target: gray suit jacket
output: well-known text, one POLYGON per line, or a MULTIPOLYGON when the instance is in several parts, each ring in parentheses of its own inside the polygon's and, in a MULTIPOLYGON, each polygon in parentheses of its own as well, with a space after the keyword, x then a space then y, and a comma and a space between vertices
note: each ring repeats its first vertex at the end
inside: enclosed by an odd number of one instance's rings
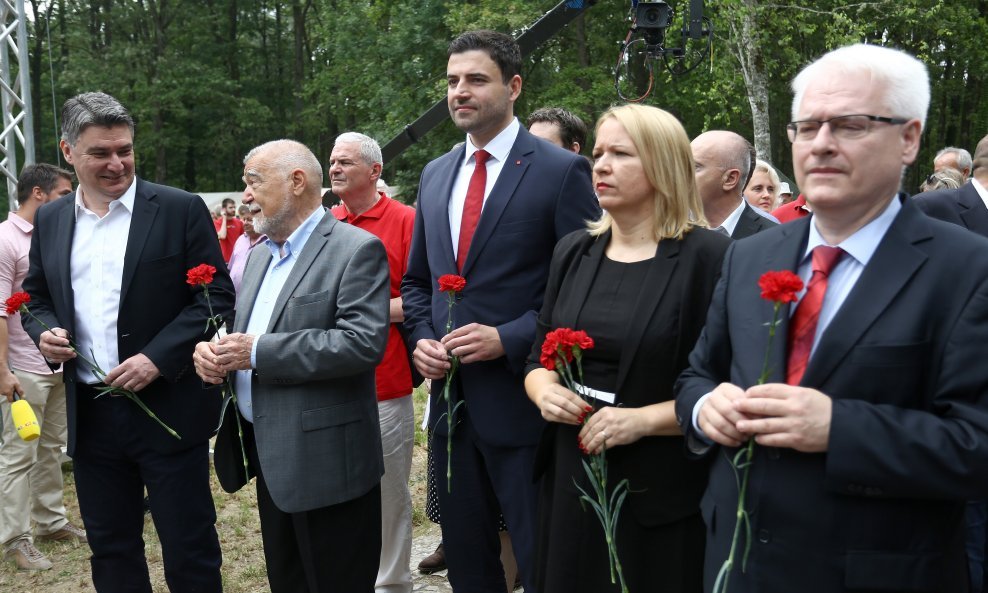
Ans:
MULTIPOLYGON (((369 232, 339 222, 328 211, 307 241, 276 302, 267 331, 257 338, 256 361, 252 382, 252 404, 258 460, 275 505, 284 512, 302 512, 351 500, 365 493, 378 484, 384 470, 378 416, 374 372, 385 351, 389 321, 389 285, 386 252, 381 242, 369 232)), ((229 410, 217 437, 214 459, 220 484, 230 493, 246 484, 237 436, 235 410, 229 410)), ((244 332, 272 256, 269 249, 252 249, 245 271, 232 331, 244 332)))

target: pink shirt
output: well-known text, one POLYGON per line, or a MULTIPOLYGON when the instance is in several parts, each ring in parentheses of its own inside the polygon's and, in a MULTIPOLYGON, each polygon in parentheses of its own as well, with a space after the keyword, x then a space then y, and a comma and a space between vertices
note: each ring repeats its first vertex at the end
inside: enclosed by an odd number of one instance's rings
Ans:
MULTIPOLYGON (((0 304, 13 294, 22 291, 22 283, 28 271, 30 242, 34 225, 14 213, 10 213, 7 220, 0 224, 0 304)), ((5 308, 0 305, 0 317, 7 318, 8 334, 8 356, 9 364, 12 368, 33 373, 49 375, 53 374, 34 342, 23 329, 20 320, 20 313, 8 317, 5 308)))

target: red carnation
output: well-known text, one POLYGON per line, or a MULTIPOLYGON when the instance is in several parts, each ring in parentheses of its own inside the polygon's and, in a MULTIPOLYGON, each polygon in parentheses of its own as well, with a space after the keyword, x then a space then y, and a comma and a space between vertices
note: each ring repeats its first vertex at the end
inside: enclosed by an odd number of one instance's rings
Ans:
POLYGON ((447 274, 439 277, 438 282, 440 292, 447 292, 458 293, 462 291, 466 284, 466 280, 461 276, 453 274, 447 274))
POLYGON ((583 351, 594 347, 594 342, 584 330, 573 330, 569 328, 559 328, 547 333, 541 349, 540 363, 548 370, 556 370, 557 360, 561 358, 563 363, 568 365, 573 360, 574 356, 579 357, 583 351))
POLYGON ((25 305, 31 300, 30 295, 25 292, 18 292, 10 296, 5 302, 7 315, 12 315, 20 311, 21 307, 25 305))
POLYGON ((187 284, 194 286, 201 285, 207 285, 211 283, 216 272, 216 268, 214 266, 206 264, 201 264, 187 271, 187 284))
POLYGON ((798 300, 797 295, 803 288, 804 285, 802 279, 796 274, 790 271, 785 270, 783 271, 769 271, 764 273, 759 279, 758 284, 761 289, 761 298, 778 303, 796 302, 798 300))

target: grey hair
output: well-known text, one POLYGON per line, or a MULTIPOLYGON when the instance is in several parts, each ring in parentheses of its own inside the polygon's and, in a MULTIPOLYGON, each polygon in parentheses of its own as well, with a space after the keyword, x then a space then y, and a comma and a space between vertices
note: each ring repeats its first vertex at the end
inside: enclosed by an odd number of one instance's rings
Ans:
POLYGON ((924 129, 930 101, 930 85, 927 67, 919 60, 905 52, 889 48, 865 44, 855 44, 831 51, 805 67, 792 82, 794 97, 792 105, 792 120, 800 118, 798 113, 806 88, 826 72, 844 74, 858 72, 870 74, 874 84, 882 88, 885 106, 891 113, 871 114, 919 120, 924 129))
POLYGON ((935 154, 934 161, 938 160, 941 156, 952 153, 956 154, 957 164, 961 171, 965 169, 972 170, 973 164, 973 160, 971 155, 966 149, 955 147, 945 147, 935 154))
POLYGON ((281 172, 286 174, 295 169, 301 169, 306 173, 307 177, 317 182, 315 186, 317 190, 321 189, 323 178, 322 168, 314 153, 305 145, 294 140, 286 139, 280 139, 267 142, 250 150, 244 157, 244 164, 262 152, 272 151, 270 163, 281 172))
POLYGON ((342 144, 355 143, 359 144, 359 150, 361 157, 367 165, 372 165, 376 163, 383 164, 383 158, 381 149, 378 143, 372 138, 363 134, 355 132, 345 132, 337 137, 334 143, 334 147, 342 144))
POLYGON ((79 94, 67 100, 63 105, 61 116, 62 121, 61 130, 61 138, 71 146, 75 146, 79 136, 87 127, 95 125, 109 128, 121 125, 127 125, 133 137, 135 125, 133 118, 125 107, 113 97, 100 91, 79 94))

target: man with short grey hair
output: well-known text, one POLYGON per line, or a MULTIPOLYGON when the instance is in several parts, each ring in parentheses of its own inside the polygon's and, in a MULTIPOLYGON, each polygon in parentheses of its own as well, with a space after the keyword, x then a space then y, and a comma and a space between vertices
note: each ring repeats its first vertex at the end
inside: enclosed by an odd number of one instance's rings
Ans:
POLYGON ((709 228, 716 230, 734 239, 741 239, 772 227, 778 223, 759 210, 749 206, 743 196, 743 190, 753 170, 750 146, 746 139, 733 132, 720 130, 712 130, 699 135, 691 143, 695 166, 695 177, 709 228))
POLYGON ((988 240, 926 215, 900 189, 903 169, 916 160, 930 99, 928 68, 913 56, 888 48, 860 44, 833 50, 805 68, 793 82, 792 122, 788 126, 795 178, 813 213, 731 245, 703 331, 676 386, 676 415, 692 453, 710 460, 710 477, 700 510, 706 523, 705 588, 729 579, 732 592, 928 591, 959 593, 970 591, 964 541, 964 501, 988 497, 988 369, 980 345, 988 340, 988 240), (772 274, 794 273, 800 281, 796 287, 772 274))
POLYGON ((216 516, 209 484, 209 440, 219 419, 220 397, 206 390, 191 369, 194 343, 213 336, 205 321, 212 313, 224 318, 233 310, 233 291, 203 199, 172 187, 149 183, 135 176, 133 121, 127 110, 110 95, 93 91, 70 98, 63 107, 61 148, 65 160, 74 167, 78 180, 78 191, 39 208, 35 221, 28 274, 22 286, 30 295, 30 315, 21 315, 22 324, 51 365, 64 364, 67 398, 68 452, 73 459, 76 489, 90 548, 93 585, 100 592, 151 592, 143 537, 145 488, 161 545, 165 577, 171 591, 221 592, 221 555, 215 527, 216 516), (216 267, 207 302, 202 290, 187 285, 187 271, 201 263, 216 267), (128 390, 181 438, 170 434, 130 398, 104 393, 106 386, 128 390))
POLYGON ((972 172, 973 161, 970 153, 966 149, 955 147, 946 147, 937 152, 934 161, 934 172, 939 172, 946 168, 951 168, 960 172, 965 180, 969 178, 972 172))
POLYGON ((229 409, 217 434, 214 457, 218 481, 228 493, 241 489, 254 474, 268 579, 272 593, 372 593, 378 571, 381 543, 381 477, 384 471, 374 371, 384 355, 388 329, 388 263, 384 247, 374 235, 339 221, 321 206, 322 169, 309 148, 292 140, 276 140, 254 148, 244 159, 244 203, 251 207, 257 232, 267 236, 263 246, 251 251, 238 297, 238 307, 231 333, 216 342, 199 342, 194 358, 197 372, 206 383, 221 384, 229 374, 236 390, 237 406, 229 409))
POLYGON ((381 484, 382 508, 382 540, 381 561, 376 584, 376 593, 412 593, 410 561, 412 538, 412 503, 408 485, 411 468, 414 439, 414 408, 411 395, 413 383, 409 355, 399 326, 404 319, 400 287, 407 265, 415 214, 414 209, 396 201, 377 189, 383 163, 380 148, 375 140, 363 134, 348 132, 337 137, 331 154, 328 172, 333 193, 343 202, 332 209, 333 215, 339 220, 370 232, 381 240, 387 252, 390 289, 388 342, 384 357, 376 370, 376 386, 385 471, 381 484))

